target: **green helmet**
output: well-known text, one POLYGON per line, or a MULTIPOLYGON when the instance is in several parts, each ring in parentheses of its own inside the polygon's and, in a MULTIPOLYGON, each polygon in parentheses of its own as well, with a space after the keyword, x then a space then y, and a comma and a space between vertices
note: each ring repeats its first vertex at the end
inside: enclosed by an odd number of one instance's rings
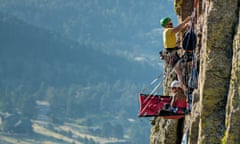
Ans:
POLYGON ((171 22, 171 18, 167 17, 163 18, 160 20, 160 25, 164 27, 165 25, 166 27, 166 25, 170 20, 171 22))

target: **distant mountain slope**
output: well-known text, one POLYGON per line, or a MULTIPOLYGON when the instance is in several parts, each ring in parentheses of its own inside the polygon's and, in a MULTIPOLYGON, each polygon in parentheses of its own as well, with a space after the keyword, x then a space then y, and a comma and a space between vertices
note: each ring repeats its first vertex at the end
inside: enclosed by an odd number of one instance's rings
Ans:
POLYGON ((4 0, 0 0, 1 5, 0 6, 1 11, 11 14, 36 26, 56 31, 70 38, 78 41, 82 43, 92 43, 102 50, 120 54, 132 54, 131 56, 139 55, 147 57, 157 53, 162 47, 161 28, 159 24, 159 18, 167 16, 172 17, 174 22, 176 17, 173 8, 173 0, 165 0, 161 1, 153 0, 144 1, 134 0, 88 0, 90 1, 82 0, 53 0, 49 1, 15 0, 8 1, 4 0), (123 50, 126 53, 122 53, 123 50))
MULTIPOLYGON (((20 113, 19 117, 13 120, 17 121, 27 117, 28 124, 32 123, 29 120, 35 119, 38 112, 36 108, 36 101, 41 100, 45 100, 50 104, 48 116, 54 121, 63 121, 67 118, 84 118, 87 122, 87 127, 101 126, 105 123, 111 122, 114 125, 120 123, 124 130, 124 135, 128 136, 132 143, 136 143, 143 144, 148 142, 149 131, 145 131, 149 125, 141 121, 142 127, 139 126, 140 121, 130 122, 129 118, 136 118, 138 106, 137 99, 137 94, 139 87, 149 82, 154 77, 160 73, 160 67, 153 67, 147 63, 128 60, 124 57, 104 53, 89 46, 81 44, 52 32, 28 24, 14 17, 0 13, 0 93, 0 112, 7 113, 20 113)), ((8 131, 8 126, 15 125, 6 119, 3 127, 8 131)), ((31 130, 31 124, 28 128, 31 130)))
POLYGON ((28 83, 35 83, 46 82, 53 85, 65 85, 73 83, 92 83, 104 81, 112 82, 118 80, 126 80, 136 82, 142 82, 148 80, 154 76, 154 74, 160 69, 151 67, 146 62, 145 64, 127 60, 122 57, 112 55, 108 55, 100 51, 95 50, 85 45, 81 45, 76 42, 67 39, 57 34, 30 25, 16 19, 8 15, 1 14, 0 19, 0 41, 1 39, 0 48, 0 75, 3 81, 8 83, 25 81, 28 83))

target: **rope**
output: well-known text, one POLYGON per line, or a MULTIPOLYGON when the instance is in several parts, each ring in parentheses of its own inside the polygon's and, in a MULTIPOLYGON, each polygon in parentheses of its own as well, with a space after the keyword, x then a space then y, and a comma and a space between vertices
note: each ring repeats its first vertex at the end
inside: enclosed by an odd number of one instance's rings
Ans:
MULTIPOLYGON (((155 97, 149 97, 156 93, 157 90, 161 87, 163 83, 163 78, 155 87, 151 92, 149 95, 144 101, 145 102, 148 101, 145 106, 143 107, 142 111, 143 111, 149 106, 150 102, 150 101, 147 100, 151 99, 150 100, 154 98, 155 97)), ((154 79, 150 84, 151 85, 152 85, 158 81, 163 75, 163 73, 162 73, 154 79)), ((142 93, 149 87, 145 87, 141 92, 142 93)))
POLYGON ((188 144, 188 134, 190 126, 190 121, 189 123, 188 121, 187 126, 182 138, 181 144, 188 144))
MULTIPOLYGON (((146 111, 145 110, 149 105, 151 102, 151 101, 148 101, 144 107, 143 106, 142 111, 146 111)), ((151 94, 147 97, 148 98, 143 101, 146 102, 150 97, 151 98, 151 99, 149 100, 153 99, 155 97, 152 97, 152 99, 151 97, 153 94, 151 94)), ((162 80, 157 87, 159 86, 160 87, 162 83, 162 80)), ((156 90, 157 90, 157 89, 156 88, 156 90)))
MULTIPOLYGON (((163 75, 163 73, 161 73, 161 74, 151 81, 150 86, 155 84, 163 75)), ((148 90, 148 86, 145 86, 141 91, 140 93, 143 93, 147 88, 148 90)))

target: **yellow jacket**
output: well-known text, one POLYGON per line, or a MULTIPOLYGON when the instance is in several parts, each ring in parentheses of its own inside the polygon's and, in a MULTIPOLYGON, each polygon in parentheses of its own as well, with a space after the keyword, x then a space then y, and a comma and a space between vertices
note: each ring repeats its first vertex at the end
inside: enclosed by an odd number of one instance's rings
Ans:
POLYGON ((176 43, 176 33, 173 33, 172 30, 174 28, 165 28, 163 32, 163 38, 164 48, 175 48, 177 46, 176 43))

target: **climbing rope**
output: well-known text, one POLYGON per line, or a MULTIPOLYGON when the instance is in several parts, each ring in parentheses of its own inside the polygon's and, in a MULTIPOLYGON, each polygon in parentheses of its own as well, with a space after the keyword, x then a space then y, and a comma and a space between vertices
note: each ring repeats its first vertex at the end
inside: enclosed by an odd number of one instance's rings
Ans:
POLYGON ((181 144, 188 144, 188 136, 190 125, 191 124, 190 121, 188 122, 183 135, 182 139, 181 144))
POLYGON ((149 94, 153 94, 156 93, 156 92, 159 88, 161 86, 162 80, 159 79, 161 79, 163 77, 164 73, 162 73, 159 75, 151 81, 149 86, 145 86, 141 91, 140 93, 144 93, 149 87, 154 85, 157 81, 161 81, 157 84, 157 87, 156 85, 154 89, 156 90, 154 90, 149 94))
MULTIPOLYGON (((153 89, 148 96, 144 101, 144 103, 147 102, 143 108, 142 107, 142 111, 145 111, 146 107, 147 109, 149 105, 150 104, 152 99, 153 99, 155 98, 150 96, 155 95, 156 95, 158 90, 162 87, 163 83, 164 78, 163 80, 162 76, 163 78, 163 73, 162 73, 154 79, 150 84, 150 86, 154 85, 157 81, 158 82, 157 84, 153 89)), ((141 91, 140 94, 143 94, 148 88, 146 85, 141 91)))

